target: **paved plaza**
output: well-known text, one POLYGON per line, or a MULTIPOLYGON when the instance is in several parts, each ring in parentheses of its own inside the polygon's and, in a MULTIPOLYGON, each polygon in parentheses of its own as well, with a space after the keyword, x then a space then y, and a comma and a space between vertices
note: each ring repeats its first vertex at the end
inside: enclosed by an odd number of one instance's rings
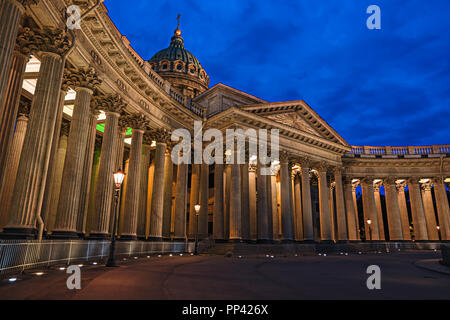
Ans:
POLYGON ((439 258, 439 252, 429 251, 425 252, 415 252, 356 254, 338 254, 279 257, 236 257, 231 258, 215 255, 154 256, 122 261, 119 268, 108 268, 98 265, 83 266, 81 270, 82 290, 67 290, 66 281, 69 275, 55 267, 49 270, 40 270, 45 273, 39 277, 30 270, 13 283, 3 280, 0 286, 0 299, 190 299, 253 299, 257 300, 272 299, 450 299, 450 275, 427 270, 418 266, 416 262, 439 258), (378 265, 381 270, 381 290, 367 290, 366 281, 369 276, 366 272, 368 265, 378 265))

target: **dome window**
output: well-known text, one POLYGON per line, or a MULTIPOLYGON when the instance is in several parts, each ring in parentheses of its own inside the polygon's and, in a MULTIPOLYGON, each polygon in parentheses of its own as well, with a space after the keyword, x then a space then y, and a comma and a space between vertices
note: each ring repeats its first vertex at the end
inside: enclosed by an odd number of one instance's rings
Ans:
POLYGON ((180 64, 177 65, 177 70, 181 70, 180 71, 182 70, 182 65, 180 64))
POLYGON ((162 67, 163 70, 167 70, 168 66, 167 64, 163 64, 162 67))

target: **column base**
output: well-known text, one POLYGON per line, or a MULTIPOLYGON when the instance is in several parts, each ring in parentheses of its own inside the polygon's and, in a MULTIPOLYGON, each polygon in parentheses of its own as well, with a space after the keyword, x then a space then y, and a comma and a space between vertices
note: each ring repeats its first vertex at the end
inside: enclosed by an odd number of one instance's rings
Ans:
POLYGON ((215 243, 226 243, 229 241, 222 239, 215 239, 215 241, 214 239, 215 243))
POLYGON ((156 242, 162 242, 163 240, 163 238, 161 237, 150 237, 146 240, 156 242))
POLYGON ((256 243, 259 244, 272 244, 274 243, 273 240, 265 239, 257 239, 256 243))
POLYGON ((14 240, 12 239, 28 240, 32 240, 36 239, 37 231, 36 229, 32 228, 11 228, 5 227, 2 233, 0 233, 0 238, 3 239, 14 240))
POLYGON ((111 239, 111 235, 110 234, 98 233, 92 233, 87 237, 85 237, 89 240, 109 240, 111 239))
POLYGON ((169 241, 176 242, 186 242, 186 238, 173 238, 169 241))
POLYGON ((228 243, 241 243, 241 239, 230 239, 229 238, 228 243))
POLYGON ((296 243, 301 244, 314 244, 318 243, 313 240, 298 240, 300 241, 296 241, 296 243))
POLYGON ((71 239, 80 239, 79 235, 77 232, 73 231, 61 231, 55 230, 57 231, 53 231, 49 236, 50 239, 58 239, 62 240, 71 239))
POLYGON ((296 242, 295 240, 289 239, 283 239, 279 242, 282 244, 292 244, 296 242))
POLYGON ((336 243, 332 240, 320 240, 320 244, 324 244, 333 245, 336 243))
POLYGON ((137 236, 135 235, 121 235, 119 239, 117 240, 122 241, 133 241, 137 240, 137 236))
POLYGON ((334 243, 339 244, 347 244, 350 242, 347 240, 338 240, 334 243))

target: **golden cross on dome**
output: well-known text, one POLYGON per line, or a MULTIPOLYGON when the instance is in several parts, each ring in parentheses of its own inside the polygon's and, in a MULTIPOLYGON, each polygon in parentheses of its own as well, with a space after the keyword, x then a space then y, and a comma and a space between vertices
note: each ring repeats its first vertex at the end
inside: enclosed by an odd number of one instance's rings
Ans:
POLYGON ((177 19, 178 23, 177 24, 177 29, 179 29, 180 24, 180 20, 181 14, 178 14, 177 19))
POLYGON ((175 34, 176 36, 180 36, 181 34, 181 30, 179 28, 180 24, 180 20, 181 14, 178 14, 177 19, 177 29, 175 30, 175 34))

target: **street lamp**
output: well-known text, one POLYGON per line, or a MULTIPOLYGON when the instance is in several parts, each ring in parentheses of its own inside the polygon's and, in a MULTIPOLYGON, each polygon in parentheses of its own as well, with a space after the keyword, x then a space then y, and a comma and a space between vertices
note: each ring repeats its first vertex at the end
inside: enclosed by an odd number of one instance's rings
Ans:
POLYGON ((438 231, 439 241, 443 240, 441 238, 440 226, 439 225, 437 226, 436 227, 438 231))
POLYGON ((372 241, 372 231, 371 226, 372 220, 370 219, 368 219, 367 222, 369 230, 370 241, 372 241))
POLYGON ((124 178, 125 174, 119 169, 118 171, 113 174, 114 180, 115 189, 114 190, 114 199, 115 197, 113 212, 114 212, 114 216, 113 227, 111 238, 111 243, 110 247, 108 260, 106 266, 109 267, 116 267, 116 265, 114 257, 115 248, 116 236, 115 237, 117 226, 117 216, 118 206, 120 191, 124 178))
POLYGON ((201 206, 198 204, 194 206, 196 217, 196 225, 195 240, 194 255, 198 255, 198 236, 199 218, 199 214, 201 206))

